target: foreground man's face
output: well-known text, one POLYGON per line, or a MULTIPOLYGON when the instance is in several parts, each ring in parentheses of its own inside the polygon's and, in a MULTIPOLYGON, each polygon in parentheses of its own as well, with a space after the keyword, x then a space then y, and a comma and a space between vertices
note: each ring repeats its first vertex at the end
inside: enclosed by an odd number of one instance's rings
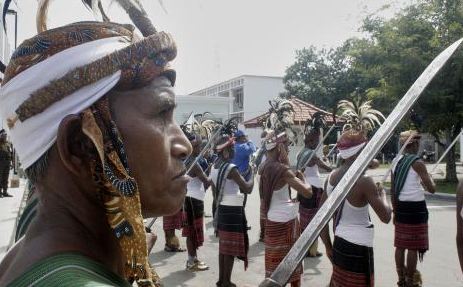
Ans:
POLYGON ((186 192, 186 185, 189 179, 185 174, 185 167, 182 160, 192 153, 191 145, 173 118, 173 113, 175 105, 175 95, 171 86, 171 82, 165 77, 159 77, 150 85, 139 90, 120 92, 111 92, 110 98, 113 117, 121 133, 128 158, 128 163, 132 174, 137 181, 141 198, 143 217, 152 217, 172 214, 181 209, 186 192))

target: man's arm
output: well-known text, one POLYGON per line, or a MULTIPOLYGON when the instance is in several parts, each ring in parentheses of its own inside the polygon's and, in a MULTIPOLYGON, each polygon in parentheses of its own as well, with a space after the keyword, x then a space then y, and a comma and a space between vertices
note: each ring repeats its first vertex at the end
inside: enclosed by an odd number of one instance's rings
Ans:
MULTIPOLYGON (((332 170, 332 168, 325 163, 325 162, 320 159, 321 158, 316 157, 314 160, 314 164, 316 164, 319 167, 329 172, 333 171, 332 170)), ((311 165, 310 166, 314 165, 313 164, 311 165)))
POLYGON ((250 181, 244 181, 246 180, 242 177, 237 168, 233 168, 230 172, 228 178, 229 179, 234 180, 238 185, 241 191, 242 192, 248 194, 252 193, 254 182, 254 171, 252 171, 252 174, 249 180, 250 181))
POLYGON ((295 189, 298 193, 307 198, 311 198, 312 196, 312 189, 310 184, 306 184, 304 178, 303 174, 299 171, 297 171, 295 175, 291 170, 288 169, 284 175, 284 178, 286 182, 291 188, 295 189))
POLYGON ((194 177, 198 177, 201 182, 205 185, 205 189, 206 189, 210 186, 211 182, 211 181, 207 176, 202 169, 199 164, 194 164, 196 165, 192 168, 191 175, 194 177))
POLYGON ((457 190, 457 206, 456 210, 457 228, 456 241, 460 266, 460 267, 463 273, 463 217, 462 219, 461 213, 463 205, 463 182, 461 182, 458 187, 457 190))
MULTIPOLYGON (((326 253, 331 262, 332 260, 332 249, 333 249, 331 240, 330 236, 329 227, 329 223, 327 223, 320 233, 320 238, 322 239, 323 243, 325 246, 326 253)), ((322 206, 326 200, 327 199, 327 195, 326 191, 322 193, 322 196, 320 202, 320 206, 322 206)))
POLYGON ((429 174, 423 161, 419 160, 418 160, 413 163, 412 167, 415 171, 420 176, 421 180, 422 183, 426 190, 431 193, 435 193, 436 191, 436 186, 433 180, 429 174))
POLYGON ((391 219, 391 214, 392 210, 386 198, 386 196, 382 186, 375 184, 372 178, 368 177, 363 177, 359 182, 358 188, 361 188, 364 195, 365 195, 368 202, 383 223, 389 223, 391 219))

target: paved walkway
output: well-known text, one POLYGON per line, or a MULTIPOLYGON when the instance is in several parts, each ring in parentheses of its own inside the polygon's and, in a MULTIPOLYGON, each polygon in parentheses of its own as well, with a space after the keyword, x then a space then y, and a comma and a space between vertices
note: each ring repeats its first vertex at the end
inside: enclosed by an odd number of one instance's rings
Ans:
POLYGON ((19 188, 9 188, 8 191, 14 197, 0 198, 0 261, 2 260, 10 244, 13 234, 15 228, 16 220, 23 196, 23 194, 25 187, 25 180, 21 180, 19 188))

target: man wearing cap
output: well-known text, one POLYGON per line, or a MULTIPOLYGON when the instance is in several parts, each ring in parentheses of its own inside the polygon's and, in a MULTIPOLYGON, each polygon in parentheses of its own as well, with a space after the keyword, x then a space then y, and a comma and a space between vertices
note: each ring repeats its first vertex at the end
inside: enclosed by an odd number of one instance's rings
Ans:
POLYGON ((12 153, 10 145, 7 141, 7 134, 3 128, 0 132, 0 198, 5 197, 9 197, 13 196, 7 193, 9 175, 11 167, 12 153))
POLYGON ((418 259, 422 260, 425 252, 429 249, 428 230, 428 212, 424 194, 425 190, 431 193, 435 193, 435 185, 425 166, 424 162, 417 156, 419 149, 419 142, 421 137, 416 131, 410 130, 400 134, 400 144, 403 145, 408 142, 403 154, 399 157, 397 162, 393 164, 392 175, 391 197, 394 211, 394 217, 395 235, 394 239, 396 268, 398 275, 398 287, 417 287, 422 286, 421 277, 420 273, 416 269, 418 259))
POLYGON ((241 130, 236 131, 234 136, 236 141, 235 145, 235 149, 233 161, 233 164, 237 166, 239 171, 243 177, 247 180, 250 178, 250 173, 251 169, 249 165, 251 155, 256 151, 256 146, 252 142, 248 140, 247 135, 241 130))
POLYGON ((8 133, 29 179, 34 186, 38 202, 36 215, 24 235, 0 262, 0 286, 131 286, 134 281, 140 286, 160 286, 159 279, 149 263, 143 219, 171 214, 180 209, 185 197, 188 179, 183 161, 191 152, 191 145, 173 118, 175 95, 172 88, 175 82, 175 72, 167 64, 176 57, 176 44, 170 35, 156 30, 141 5, 126 0, 123 6, 143 36, 137 35, 133 26, 107 22, 80 22, 47 30, 47 5, 40 5, 37 22, 39 34, 23 42, 14 53, 6 70, 0 93, 0 117, 7 122, 8 133))

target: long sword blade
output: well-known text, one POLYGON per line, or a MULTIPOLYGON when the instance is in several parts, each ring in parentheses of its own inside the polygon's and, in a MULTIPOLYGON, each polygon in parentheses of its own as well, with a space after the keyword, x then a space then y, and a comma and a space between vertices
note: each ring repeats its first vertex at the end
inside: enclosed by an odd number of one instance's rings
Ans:
POLYGON ((440 163, 445 157, 450 150, 456 143, 462 134, 463 133, 463 129, 447 148, 436 163, 430 173, 432 174, 437 168, 440 163))
POLYGON ((309 247, 319 235, 324 226, 328 223, 337 209, 348 194, 350 190, 371 161, 384 144, 406 113, 416 101, 427 86, 457 49, 463 40, 462 38, 454 43, 437 56, 414 83, 400 101, 355 161, 337 185, 331 195, 320 209, 289 252, 282 261, 270 277, 263 281, 259 286, 263 287, 274 286, 284 286, 296 268, 303 260, 309 247))
POLYGON ((309 164, 312 159, 318 152, 322 146, 324 141, 327 139, 330 134, 334 129, 336 126, 334 123, 330 128, 326 134, 318 144, 315 149, 309 157, 308 160, 301 166, 305 167, 309 164))

